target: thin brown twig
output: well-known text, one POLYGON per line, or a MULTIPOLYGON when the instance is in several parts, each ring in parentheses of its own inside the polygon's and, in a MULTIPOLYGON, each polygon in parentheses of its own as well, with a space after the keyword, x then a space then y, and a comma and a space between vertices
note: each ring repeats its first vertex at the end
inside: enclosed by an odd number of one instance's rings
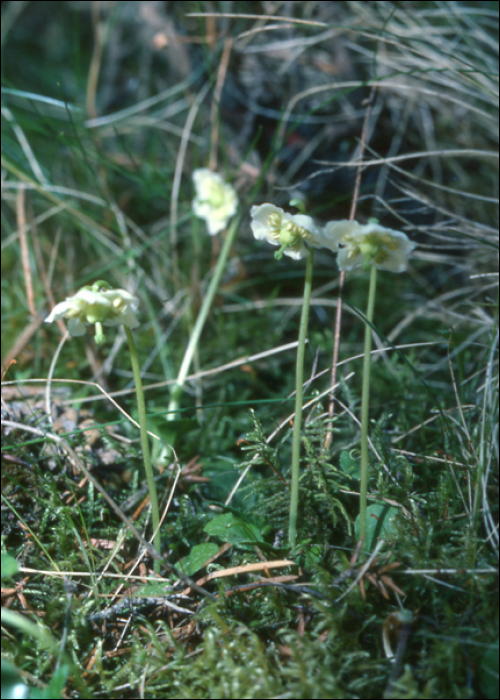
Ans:
POLYGON ((86 105, 87 115, 89 119, 94 119, 97 117, 96 104, 96 93, 102 59, 103 49, 103 35, 100 17, 99 16, 99 9, 100 1, 94 0, 91 4, 91 12, 94 35, 94 45, 87 83, 86 100, 86 105))
POLYGON ((17 192, 16 204, 17 216, 17 223, 19 235, 23 271, 25 282, 27 305, 32 316, 36 317, 36 313, 30 264, 28 243, 26 233, 24 203, 24 188, 20 187, 17 192))
MULTIPOLYGON (((325 451, 329 449, 331 445, 333 437, 333 419, 335 411, 335 402, 334 397, 337 378, 337 371, 339 352, 342 311, 342 294, 345 281, 345 272, 343 269, 340 274, 339 281, 338 300, 334 328, 334 345, 333 349, 331 382, 332 390, 330 395, 329 410, 328 408, 329 419, 324 446, 325 451)), ((367 102, 367 107, 364 119, 361 136, 359 163, 358 163, 349 220, 352 221, 355 216, 361 181, 363 166, 363 156, 366 144, 368 125, 371 112, 375 97, 376 87, 372 86, 367 102)))
POLYGON ((208 48, 212 51, 215 49, 216 37, 217 36, 216 29, 217 24, 216 21, 216 14, 206 14, 205 21, 205 35, 204 40, 206 43, 208 48))
POLYGON ((217 117, 219 110, 220 100, 227 71, 232 44, 232 38, 227 38, 224 43, 224 47, 219 66, 215 88, 212 102, 211 113, 211 122, 212 126, 211 139, 211 149, 209 161, 209 167, 211 171, 215 171, 217 167, 217 151, 219 138, 219 123, 217 117))

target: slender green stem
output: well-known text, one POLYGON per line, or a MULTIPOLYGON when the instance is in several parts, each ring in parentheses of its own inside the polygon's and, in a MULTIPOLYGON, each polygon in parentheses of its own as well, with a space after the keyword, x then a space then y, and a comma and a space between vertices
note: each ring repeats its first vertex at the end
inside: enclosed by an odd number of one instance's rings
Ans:
POLYGON ((290 498, 289 539, 289 544, 292 549, 296 543, 299 482, 300 440, 301 435, 303 390, 304 358, 312 284, 313 266, 313 251, 311 247, 308 254, 306 270, 303 302, 299 333, 296 370, 296 390, 295 413, 292 441, 291 493, 290 498))
MULTIPOLYGON (((130 353, 135 385, 138 409, 141 445, 146 475, 152 510, 152 522, 154 534, 153 544, 157 552, 161 555, 161 540, 159 526, 160 521, 158 499, 151 460, 149 442, 147 430, 147 422, 146 411, 143 387, 140 372, 140 367, 138 355, 132 333, 128 327, 124 326, 129 346, 130 353)), ((161 560, 155 560, 154 565, 154 570, 158 572, 160 568, 161 560)))
POLYGON ((236 217, 228 230, 227 236, 222 247, 214 274, 210 283, 201 308, 186 349, 176 383, 172 389, 170 402, 168 407, 167 420, 174 420, 179 407, 180 398, 182 394, 182 389, 194 355, 214 297, 217 291, 240 222, 239 217, 236 217))
POLYGON ((369 417, 370 379, 371 360, 372 326, 373 320, 376 292, 377 268, 372 264, 371 269, 366 317, 368 322, 365 325, 364 354, 362 384, 361 425, 361 462, 360 495, 359 533, 360 539, 366 535, 367 510, 368 466, 368 439, 369 417))

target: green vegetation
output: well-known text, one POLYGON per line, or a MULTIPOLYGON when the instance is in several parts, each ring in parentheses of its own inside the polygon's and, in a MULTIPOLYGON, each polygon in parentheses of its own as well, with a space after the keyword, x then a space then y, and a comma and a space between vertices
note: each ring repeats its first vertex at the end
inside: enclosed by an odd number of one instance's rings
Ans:
MULTIPOLYGON (((189 698, 498 698, 498 8, 494 3, 233 3, 227 16, 227 3, 9 3, 2 4, 2 575, 4 616, 2 634, 2 685, 29 687, 33 697, 189 698), (267 201, 295 215, 295 197, 320 226, 331 220, 375 218, 418 243, 405 274, 379 273, 371 358, 366 537, 359 543, 361 412, 365 315, 370 274, 360 267, 341 275, 331 250, 315 250, 304 379, 295 547, 288 546, 297 346, 306 260, 274 259, 275 248, 252 237, 250 208, 267 201), (153 471, 159 503, 162 563, 154 560, 152 516, 125 328, 106 328, 106 342, 96 345, 93 329, 60 342, 65 326, 43 322, 55 305, 98 279, 139 298, 138 326, 134 332, 144 389, 153 471), (193 210, 195 170, 215 170, 237 192, 238 212, 212 236, 193 210)), ((197 214, 207 203, 198 192, 197 214)))

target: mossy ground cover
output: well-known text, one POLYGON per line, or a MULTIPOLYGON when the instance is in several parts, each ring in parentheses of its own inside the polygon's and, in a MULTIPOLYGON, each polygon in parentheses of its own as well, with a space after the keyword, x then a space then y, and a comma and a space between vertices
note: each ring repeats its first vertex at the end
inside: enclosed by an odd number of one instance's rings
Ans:
POLYGON ((497 5, 492 3, 234 3, 229 14, 224 3, 8 3, 2 5, 2 551, 16 558, 19 571, 11 577, 3 566, 3 607, 38 625, 38 634, 6 623, 2 631, 2 657, 20 669, 24 683, 49 697, 172 698, 498 698, 498 86, 497 5), (274 260, 272 247, 251 237, 250 207, 267 201, 284 208, 298 195, 318 222, 348 218, 354 201, 359 222, 375 216, 383 225, 404 231, 418 246, 404 275, 379 272, 371 374, 368 534, 362 546, 358 543, 360 416, 364 323, 369 274, 360 268, 347 273, 342 285, 334 256, 324 249, 316 255, 306 358, 297 544, 292 550, 287 543, 296 348, 305 266, 302 261, 274 260), (139 297, 141 326, 134 333, 140 358, 162 522, 162 565, 158 576, 139 538, 151 537, 151 516, 140 447, 132 373, 123 329, 107 328, 105 345, 97 346, 92 334, 60 343, 62 329, 42 323, 56 303, 101 278, 139 297), (193 170, 207 166, 219 172, 239 193, 238 232, 189 370, 175 423, 166 419, 171 393, 227 233, 208 236, 205 222, 193 215, 193 170), (331 409, 332 357, 338 343, 337 385, 331 409))

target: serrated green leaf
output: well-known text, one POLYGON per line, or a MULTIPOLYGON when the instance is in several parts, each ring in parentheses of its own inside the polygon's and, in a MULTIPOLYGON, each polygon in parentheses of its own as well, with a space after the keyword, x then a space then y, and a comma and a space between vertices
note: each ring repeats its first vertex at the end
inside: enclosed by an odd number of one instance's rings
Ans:
POLYGON ((181 571, 188 576, 192 575, 202 568, 204 564, 218 552, 219 548, 217 544, 209 542, 194 546, 189 554, 179 562, 178 566, 181 571))

